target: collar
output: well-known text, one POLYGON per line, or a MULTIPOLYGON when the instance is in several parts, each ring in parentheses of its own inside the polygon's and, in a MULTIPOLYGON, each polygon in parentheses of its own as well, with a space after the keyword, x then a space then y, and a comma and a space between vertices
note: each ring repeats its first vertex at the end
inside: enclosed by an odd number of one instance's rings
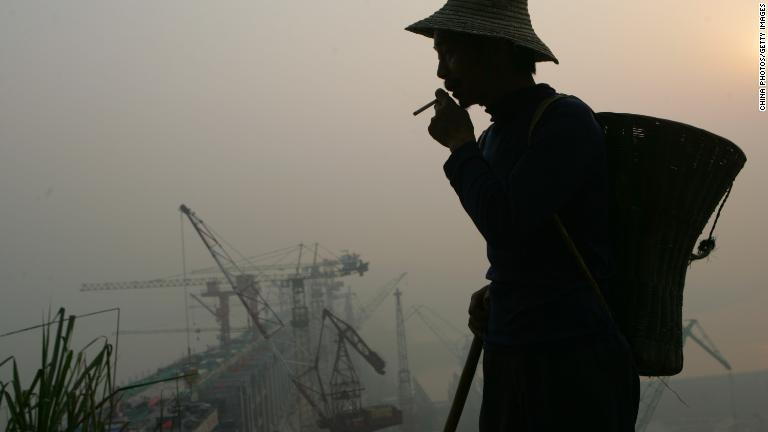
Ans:
POLYGON ((546 83, 540 83, 519 89, 505 95, 497 103, 492 106, 488 106, 485 111, 491 115, 491 121, 496 122, 502 120, 512 120, 526 110, 529 109, 548 97, 553 95, 557 92, 546 83))

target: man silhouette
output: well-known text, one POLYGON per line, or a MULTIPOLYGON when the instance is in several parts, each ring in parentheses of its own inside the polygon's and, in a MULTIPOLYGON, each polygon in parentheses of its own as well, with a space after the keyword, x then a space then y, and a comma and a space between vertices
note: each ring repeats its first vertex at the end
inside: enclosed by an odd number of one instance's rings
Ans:
POLYGON ((486 277, 491 283, 471 296, 469 327, 483 339, 485 352, 483 360, 484 384, 479 431, 633 431, 639 403, 639 381, 629 346, 592 289, 553 222, 556 213, 580 251, 603 296, 609 299, 614 268, 604 135, 589 106, 574 96, 557 99, 535 120, 537 108, 557 94, 551 86, 533 81, 537 61, 559 61, 533 31, 525 0, 449 0, 440 10, 406 29, 433 38, 438 58, 437 74, 453 97, 440 88, 436 92, 435 114, 428 129, 431 136, 451 152, 443 168, 467 214, 486 241, 490 266, 486 277), (481 104, 491 116, 492 125, 476 140, 473 125, 465 108, 481 104))

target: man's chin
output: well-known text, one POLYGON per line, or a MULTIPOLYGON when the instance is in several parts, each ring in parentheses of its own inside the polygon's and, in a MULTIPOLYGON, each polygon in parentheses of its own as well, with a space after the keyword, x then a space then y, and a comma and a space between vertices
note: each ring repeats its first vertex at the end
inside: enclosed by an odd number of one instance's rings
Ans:
POLYGON ((452 91, 452 95, 456 101, 459 106, 464 109, 467 109, 476 103, 470 99, 462 96, 461 94, 456 92, 457 91, 452 91))

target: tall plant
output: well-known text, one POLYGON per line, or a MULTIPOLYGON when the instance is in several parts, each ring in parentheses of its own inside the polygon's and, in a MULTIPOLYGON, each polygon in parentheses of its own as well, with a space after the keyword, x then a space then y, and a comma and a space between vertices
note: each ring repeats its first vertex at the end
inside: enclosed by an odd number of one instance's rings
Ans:
POLYGON ((50 324, 43 326, 41 367, 37 370, 28 387, 22 384, 17 362, 14 357, 8 357, 0 365, 12 364, 12 379, 7 382, 0 381, 0 407, 4 404, 8 412, 8 418, 5 429, 9 432, 77 432, 103 431, 108 429, 114 404, 114 394, 112 378, 112 345, 103 337, 96 338, 77 352, 71 347, 75 323, 75 316, 65 317, 65 310, 61 307, 50 324), (55 324, 55 333, 51 330, 55 324))

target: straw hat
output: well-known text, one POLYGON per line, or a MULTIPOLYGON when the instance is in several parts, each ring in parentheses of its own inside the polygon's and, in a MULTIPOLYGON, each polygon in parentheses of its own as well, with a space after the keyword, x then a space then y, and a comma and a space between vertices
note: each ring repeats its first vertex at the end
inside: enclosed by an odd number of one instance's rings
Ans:
POLYGON ((435 30, 447 30, 472 34, 506 39, 531 49, 535 52, 535 62, 552 61, 558 65, 558 60, 550 50, 535 33, 532 27, 527 5, 527 0, 447 0, 446 4, 432 15, 407 27, 406 30, 432 38, 435 30))

